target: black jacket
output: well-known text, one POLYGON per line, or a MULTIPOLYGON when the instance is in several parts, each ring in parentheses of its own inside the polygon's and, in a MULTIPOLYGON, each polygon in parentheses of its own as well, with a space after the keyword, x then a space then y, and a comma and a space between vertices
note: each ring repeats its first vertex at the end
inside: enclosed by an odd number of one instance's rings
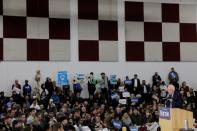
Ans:
POLYGON ((181 96, 179 92, 175 91, 171 99, 169 96, 168 99, 166 102, 166 107, 171 108, 169 107, 176 108, 182 108, 183 101, 181 96))

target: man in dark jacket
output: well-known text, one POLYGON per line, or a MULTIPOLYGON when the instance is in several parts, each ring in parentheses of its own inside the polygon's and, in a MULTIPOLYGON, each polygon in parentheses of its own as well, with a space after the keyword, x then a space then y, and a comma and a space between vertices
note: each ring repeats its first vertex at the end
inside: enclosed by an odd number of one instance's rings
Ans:
POLYGON ((131 119, 134 125, 141 125, 143 123, 141 115, 140 116, 139 112, 137 108, 135 108, 132 115, 131 114, 131 119))
POLYGON ((151 99, 150 94, 150 85, 146 84, 146 81, 144 80, 142 80, 142 84, 140 88, 140 93, 142 96, 143 102, 144 100, 147 104, 147 101, 149 104, 151 99))
POLYGON ((27 96, 25 95, 31 96, 32 88, 28 83, 28 80, 25 80, 25 83, 23 87, 23 96, 27 96))
POLYGON ((11 128, 12 120, 11 116, 7 115, 8 116, 5 116, 3 124, 1 128, 2 131, 12 131, 12 126, 11 128))
POLYGON ((171 70, 168 75, 168 78, 171 83, 176 82, 180 81, 179 80, 179 76, 177 72, 175 70, 173 66, 171 69, 171 70))
POLYGON ((96 88, 97 81, 94 79, 94 74, 95 73, 91 72, 89 77, 88 80, 88 87, 89 97, 92 101, 96 88))
POLYGON ((173 85, 169 85, 167 89, 169 95, 168 95, 166 103, 166 107, 171 108, 182 108, 182 105, 183 101, 179 92, 175 91, 175 87, 173 85))
POLYGON ((52 82, 50 78, 48 76, 45 83, 45 89, 47 89, 49 93, 48 96, 51 97, 54 91, 53 83, 52 82))
POLYGON ((161 82, 161 78, 159 74, 158 76, 158 72, 155 72, 155 73, 152 78, 153 83, 152 86, 159 86, 161 82))
POLYGON ((179 75, 178 74, 172 66, 171 70, 168 75, 169 83, 173 85, 174 85, 176 90, 179 90, 179 82, 178 84, 179 79, 179 75))
POLYGON ((137 74, 134 74, 134 77, 131 81, 132 86, 132 90, 135 95, 139 93, 140 85, 141 87, 140 82, 140 78, 139 80, 137 74))

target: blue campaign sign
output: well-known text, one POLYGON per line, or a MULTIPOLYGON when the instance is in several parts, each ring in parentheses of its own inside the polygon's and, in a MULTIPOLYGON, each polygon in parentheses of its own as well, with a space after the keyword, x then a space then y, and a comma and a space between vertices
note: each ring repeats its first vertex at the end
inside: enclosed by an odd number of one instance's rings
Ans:
POLYGON ((116 77, 118 76, 114 75, 110 75, 110 84, 115 85, 117 84, 117 80, 116 77))
POLYGON ((61 71, 57 72, 57 84, 63 86, 64 85, 68 85, 67 72, 68 71, 61 71))
POLYGON ((112 122, 113 126, 117 129, 121 129, 122 125, 121 121, 117 120, 113 120, 112 122))
POLYGON ((138 131, 138 128, 136 127, 131 127, 130 126, 129 131, 138 131))
POLYGON ((133 98, 132 97, 131 102, 138 103, 139 99, 137 98, 133 98))
POLYGON ((131 80, 126 80, 123 82, 127 85, 131 85, 131 80))
POLYGON ((112 99, 116 99, 120 97, 119 96, 117 93, 112 93, 111 96, 112 99))
POLYGON ((161 110, 160 108, 159 117, 163 119, 170 120, 170 108, 162 108, 161 110))

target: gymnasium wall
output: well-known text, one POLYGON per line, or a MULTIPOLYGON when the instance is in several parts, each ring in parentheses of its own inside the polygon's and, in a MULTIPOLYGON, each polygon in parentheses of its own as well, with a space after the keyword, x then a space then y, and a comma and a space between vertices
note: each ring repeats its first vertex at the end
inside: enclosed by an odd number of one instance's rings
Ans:
POLYGON ((33 80, 36 70, 41 70, 42 78, 42 82, 48 76, 55 78, 55 73, 60 70, 67 70, 71 78, 76 73, 88 73, 92 71, 96 73, 105 72, 109 75, 116 74, 122 79, 128 74, 131 78, 136 72, 142 80, 143 79, 150 81, 152 76, 155 71, 159 72, 163 79, 167 81, 167 75, 172 65, 181 76, 180 81, 184 80, 195 89, 197 89, 197 72, 195 72, 197 65, 197 31, 196 33, 197 14, 196 3, 192 1, 182 2, 164 3, 164 1, 156 2, 153 0, 143 2, 139 0, 134 1, 130 0, 126 2, 117 0, 99 0, 95 5, 95 0, 70 0, 44 0, 40 2, 36 0, 32 3, 33 0, 2 0, 2 8, 0 20, 0 60, 0 90, 9 93, 11 89, 11 86, 15 79, 18 79, 22 85, 24 79, 29 79, 31 84, 34 84, 33 80))

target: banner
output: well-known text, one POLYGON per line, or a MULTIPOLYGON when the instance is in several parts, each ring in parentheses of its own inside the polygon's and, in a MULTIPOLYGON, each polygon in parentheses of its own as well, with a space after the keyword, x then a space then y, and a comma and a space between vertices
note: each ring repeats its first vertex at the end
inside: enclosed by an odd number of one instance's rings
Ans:
POLYGON ((57 80, 56 80, 58 85, 64 86, 62 85, 68 85, 68 80, 67 71, 58 71, 57 74, 57 80))

